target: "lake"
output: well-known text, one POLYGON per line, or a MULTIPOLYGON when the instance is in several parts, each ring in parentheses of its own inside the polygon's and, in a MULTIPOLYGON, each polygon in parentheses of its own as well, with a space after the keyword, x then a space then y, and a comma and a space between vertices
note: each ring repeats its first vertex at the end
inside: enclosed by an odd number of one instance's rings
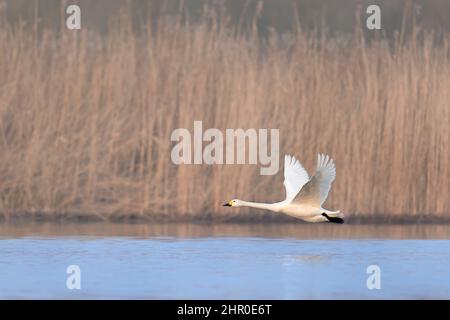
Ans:
POLYGON ((0 223, 0 299, 233 299, 450 299, 450 225, 370 225, 302 224, 124 224, 102 223, 0 223), (69 289, 66 282, 73 274, 67 274, 67 268, 74 265, 79 268, 80 289, 69 289), (368 278, 381 287, 368 289, 368 278))

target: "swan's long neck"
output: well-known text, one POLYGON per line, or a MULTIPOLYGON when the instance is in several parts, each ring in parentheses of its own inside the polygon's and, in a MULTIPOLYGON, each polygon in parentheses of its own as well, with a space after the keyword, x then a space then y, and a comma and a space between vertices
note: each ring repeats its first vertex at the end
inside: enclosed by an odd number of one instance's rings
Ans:
POLYGON ((278 211, 280 207, 280 205, 284 204, 284 201, 275 203, 259 203, 255 202, 243 201, 241 199, 241 206, 251 207, 254 208, 268 210, 274 211, 278 211))

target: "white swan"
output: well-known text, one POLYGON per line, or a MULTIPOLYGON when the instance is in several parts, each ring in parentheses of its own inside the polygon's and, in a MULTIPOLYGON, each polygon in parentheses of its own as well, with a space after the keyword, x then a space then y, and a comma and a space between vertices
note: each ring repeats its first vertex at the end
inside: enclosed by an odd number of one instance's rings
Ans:
POLYGON ((316 172, 310 180, 308 173, 296 158, 287 154, 285 157, 284 178, 285 176, 284 184, 286 191, 286 199, 280 202, 272 203, 259 203, 251 202, 235 199, 229 201, 223 206, 236 207, 243 206, 269 210, 284 213, 290 216, 301 219, 308 222, 318 222, 327 221, 337 223, 344 223, 343 216, 339 211, 330 211, 322 208, 322 205, 325 201, 331 188, 331 185, 335 178, 336 174, 336 170, 333 160, 327 155, 318 154, 316 172))

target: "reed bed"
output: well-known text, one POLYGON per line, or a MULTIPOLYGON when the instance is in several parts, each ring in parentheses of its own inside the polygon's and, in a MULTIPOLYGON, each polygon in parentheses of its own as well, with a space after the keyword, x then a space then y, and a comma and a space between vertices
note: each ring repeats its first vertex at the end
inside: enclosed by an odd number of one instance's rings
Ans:
POLYGON ((5 220, 23 217, 39 219, 157 220, 161 221, 278 219, 276 215, 244 209, 232 210, 220 207, 223 202, 235 197, 256 201, 274 201, 284 198, 282 160, 284 153, 294 154, 312 174, 317 153, 328 153, 334 158, 337 168, 337 177, 325 207, 342 211, 355 220, 410 221, 450 221, 449 185, 450 83, 449 36, 444 34, 436 44, 434 34, 419 31, 392 41, 380 37, 367 43, 358 27, 349 37, 329 37, 324 33, 304 32, 300 28, 284 35, 274 33, 261 38, 255 25, 244 33, 214 11, 207 11, 195 23, 181 15, 162 17, 156 23, 148 21, 141 32, 135 31, 125 13, 107 34, 99 35, 86 28, 76 31, 30 30, 1 23, 0 32, 0 215, 5 220), (273 176, 261 176, 256 165, 174 165, 169 155, 174 144, 170 139, 173 130, 179 128, 193 129, 193 120, 203 120, 203 128, 280 128, 280 173, 273 176))

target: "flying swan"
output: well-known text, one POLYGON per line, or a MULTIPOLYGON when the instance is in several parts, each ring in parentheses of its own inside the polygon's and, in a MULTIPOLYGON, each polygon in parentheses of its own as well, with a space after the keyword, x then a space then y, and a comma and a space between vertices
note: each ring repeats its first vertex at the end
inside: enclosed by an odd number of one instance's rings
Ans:
POLYGON ((286 199, 280 202, 272 203, 258 203, 245 201, 237 199, 231 200, 222 206, 235 207, 243 206, 269 210, 276 212, 280 212, 299 219, 309 222, 320 222, 327 221, 335 223, 344 223, 343 216, 339 211, 330 211, 322 208, 322 205, 325 201, 331 188, 331 185, 335 178, 336 174, 336 169, 333 161, 328 155, 318 154, 316 170, 314 176, 310 179, 308 173, 295 157, 288 155, 285 156, 284 177, 285 177, 284 184, 286 192, 286 199))

